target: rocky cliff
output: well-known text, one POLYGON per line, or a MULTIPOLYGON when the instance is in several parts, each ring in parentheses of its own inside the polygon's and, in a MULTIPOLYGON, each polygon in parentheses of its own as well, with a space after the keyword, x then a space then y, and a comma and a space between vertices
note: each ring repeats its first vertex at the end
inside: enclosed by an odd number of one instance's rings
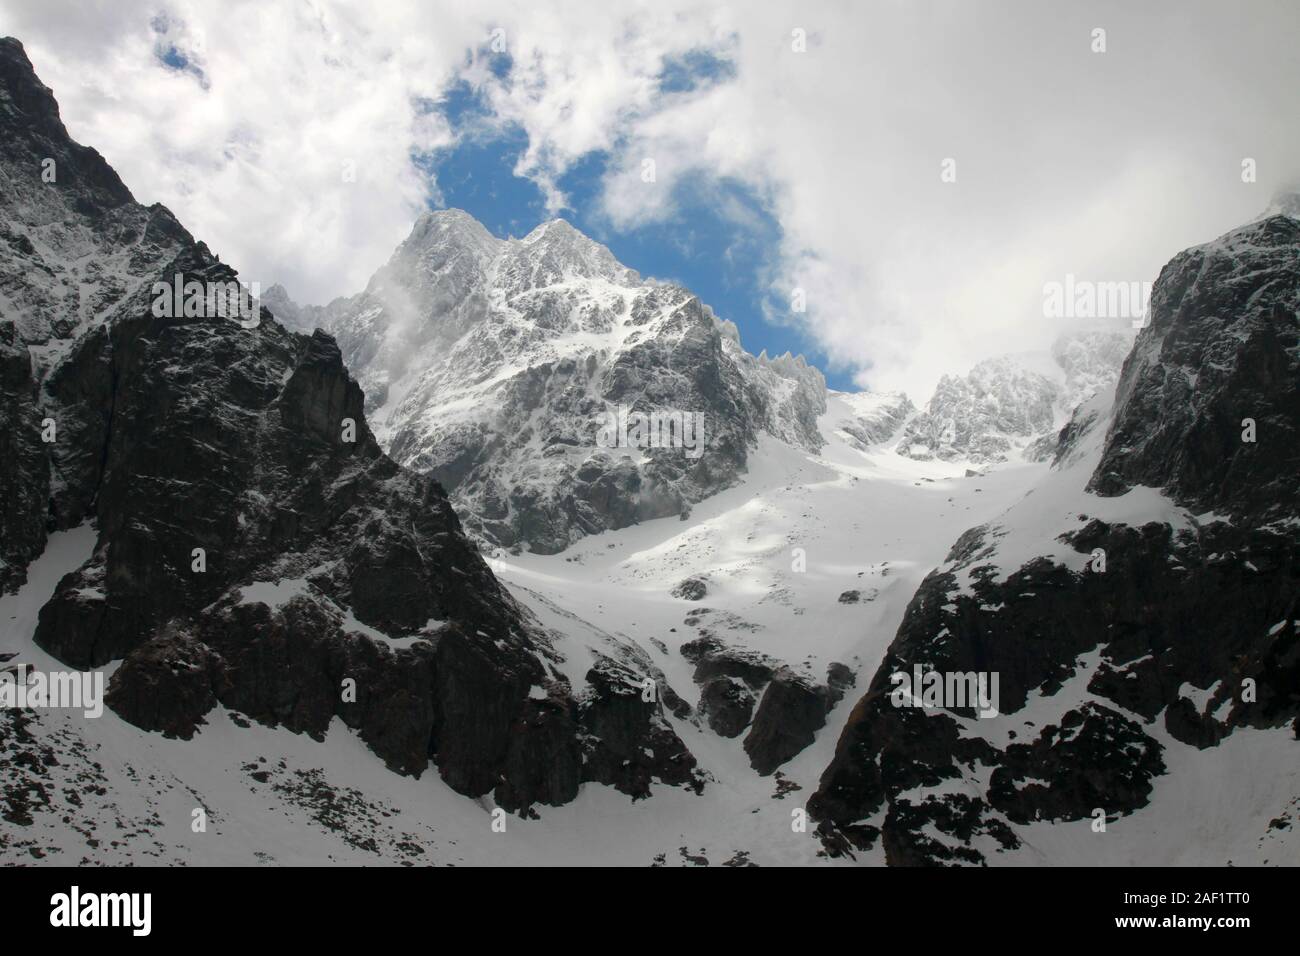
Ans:
POLYGON ((1153 287, 1152 318, 1126 361, 1112 405, 1105 394, 1084 405, 1064 431, 1049 479, 996 522, 967 531, 919 589, 866 695, 858 703, 810 805, 830 854, 853 853, 882 843, 887 860, 896 864, 981 864, 1041 840, 1043 826, 1070 826, 1104 840, 1104 826, 1145 808, 1170 765, 1191 766, 1250 730, 1300 739, 1300 558, 1295 525, 1300 496, 1300 319, 1300 222, 1277 215, 1174 257, 1153 287), (985 719, 947 699, 930 707, 898 706, 893 676, 920 667, 946 674, 998 674, 1000 715, 985 719))

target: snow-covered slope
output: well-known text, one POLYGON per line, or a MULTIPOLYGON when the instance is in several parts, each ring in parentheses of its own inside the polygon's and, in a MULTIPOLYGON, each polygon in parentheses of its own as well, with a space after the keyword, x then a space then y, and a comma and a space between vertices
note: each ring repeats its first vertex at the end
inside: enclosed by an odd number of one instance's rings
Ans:
POLYGON ((499 240, 462 210, 426 213, 362 293, 321 308, 296 306, 276 287, 267 297, 295 322, 318 325, 333 333, 364 390, 378 438, 397 461, 437 477, 446 486, 468 529, 489 544, 553 554, 587 534, 689 510, 690 505, 737 481, 760 434, 766 434, 815 451, 822 440, 814 421, 825 408, 825 379, 801 358, 752 356, 743 350, 735 326, 721 320, 684 288, 647 281, 615 260, 610 251, 559 219, 545 223, 522 239, 499 240), (649 435, 612 446, 600 435, 606 412, 620 412, 684 415, 695 426, 677 447, 670 432, 665 447, 649 435))
POLYGON ((907 396, 900 392, 864 392, 836 393, 835 397, 852 410, 851 417, 844 421, 841 430, 855 443, 855 447, 865 451, 872 447, 890 442, 897 437, 904 424, 917 413, 915 407, 907 396))
MULTIPOLYGON (((492 795, 473 801, 453 791, 434 773, 400 777, 337 718, 321 739, 260 725, 219 704, 188 742, 142 732, 110 710, 90 722, 63 712, 30 712, 0 735, 0 768, 21 778, 26 825, 0 824, 0 859, 59 862, 326 863, 605 863, 642 865, 814 863, 822 850, 811 826, 801 832, 790 825, 828 762, 857 690, 830 706, 808 745, 765 775, 756 771, 746 743, 751 725, 732 738, 718 734, 700 703, 708 683, 738 661, 757 660, 781 674, 777 689, 826 686, 831 665, 843 664, 860 689, 876 667, 924 573, 942 558, 947 528, 985 522, 1022 495, 1046 466, 1021 464, 973 481, 948 464, 909 460, 884 449, 861 451, 842 434, 857 412, 854 403, 833 395, 818 424, 829 439, 817 455, 764 435, 739 483, 696 505, 687 521, 665 518, 583 539, 561 555, 505 555, 488 563, 551 640, 552 665, 578 688, 599 660, 628 661, 638 672, 661 675, 665 720, 697 759, 702 791, 653 782, 646 800, 587 782, 564 807, 535 806, 527 818, 509 815, 504 833, 493 832, 492 795), (704 637, 726 645, 706 658, 705 672, 681 650, 704 637), (705 594, 695 601, 672 593, 687 578, 703 582, 705 594), (206 807, 208 832, 190 832, 191 811, 206 807), (56 755, 58 764, 23 757, 31 753, 56 755)), ((0 599, 5 647, 40 669, 60 666, 29 640, 38 612, 65 572, 86 561, 96 536, 83 528, 55 534, 20 593, 0 599)), ((775 676, 749 670, 757 710, 775 676)))
MULTIPOLYGON (((688 520, 662 519, 584 539, 563 554, 504 556, 489 563, 496 574, 553 638, 558 668, 575 679, 599 655, 645 658, 642 667, 678 693, 663 717, 696 757, 704 789, 653 785, 649 799, 635 800, 611 788, 584 783, 572 803, 505 818, 505 832, 494 831, 493 799, 467 800, 430 773, 415 778, 393 774, 337 719, 321 740, 247 722, 237 713, 219 707, 190 742, 141 733, 110 712, 89 723, 61 713, 30 714, 21 733, 6 732, 0 763, 21 773, 30 825, 0 827, 0 858, 51 861, 256 863, 735 865, 884 863, 884 847, 828 858, 814 824, 796 825, 834 754, 858 697, 882 663, 918 586, 943 557, 954 528, 992 524, 1020 530, 999 540, 1008 569, 1040 549, 1035 529, 1070 529, 1080 524, 1071 508, 1095 462, 1104 428, 1091 430, 1078 466, 1049 472, 1046 464, 1020 463, 971 479, 948 463, 916 461, 877 447, 862 451, 844 432, 860 410, 834 394, 818 424, 829 440, 818 455, 764 437, 742 481, 696 506, 688 520), (716 732, 700 702, 713 675, 688 655, 700 639, 720 641, 735 659, 784 665, 811 684, 823 684, 832 665, 843 663, 857 684, 829 709, 808 746, 765 775, 755 771, 744 733, 729 737, 716 732), (673 593, 685 579, 704 583, 697 601, 673 593), (191 812, 205 807, 208 832, 191 832, 191 812), (52 754, 58 763, 19 758, 32 752, 52 754)), ((1199 751, 1144 722, 1164 748, 1165 775, 1154 777, 1150 805, 1109 823, 1109 836, 1091 834, 1087 822, 1018 827, 1019 849, 986 856, 989 864, 1249 864, 1296 862, 1297 774, 1287 735, 1242 729, 1212 750, 1199 751)), ((83 531, 56 535, 21 594, 0 600, 0 618, 23 632, 62 571, 79 563, 94 540, 83 531)), ((998 728, 1002 734, 1028 735, 1092 695, 1086 689, 1088 668, 1052 696, 1039 695, 998 728)), ((1155 492, 1097 502, 1108 521, 1161 515, 1179 521, 1179 510, 1155 492)), ((15 647, 38 667, 50 664, 36 647, 15 647)), ((978 785, 954 779, 954 793, 978 785)))

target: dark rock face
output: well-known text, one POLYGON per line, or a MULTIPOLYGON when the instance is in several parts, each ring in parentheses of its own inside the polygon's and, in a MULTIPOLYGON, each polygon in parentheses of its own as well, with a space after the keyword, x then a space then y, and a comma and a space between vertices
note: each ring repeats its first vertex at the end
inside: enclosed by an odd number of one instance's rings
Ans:
POLYGON ((160 319, 127 317, 78 341, 46 383, 52 409, 71 408, 64 439, 54 446, 55 467, 66 488, 61 513, 76 519, 88 512, 98 518, 100 537, 95 559, 63 583, 43 612, 37 641, 70 663, 90 667, 123 656, 164 620, 196 614, 238 582, 301 577, 369 625, 398 634, 419 631, 430 620, 470 620, 479 628, 507 633, 515 624, 499 586, 459 532, 458 522, 432 480, 404 473, 380 452, 361 415, 361 391, 348 378, 331 339, 296 337, 270 322, 249 331, 232 322, 160 319), (107 416, 86 422, 86 408, 109 409, 107 416), (195 571, 194 548, 203 549, 204 571, 195 571), (348 418, 356 429, 356 441, 343 440, 348 418), (99 607, 83 607, 91 590, 99 607))
POLYGON ((762 775, 770 774, 813 742, 816 732, 825 725, 827 713, 832 703, 826 688, 813 685, 786 667, 776 672, 764 692, 751 729, 744 742, 744 748, 754 769, 762 775))
POLYGON ((1152 789, 1151 778, 1164 772, 1160 745, 1147 736, 1138 724, 1111 709, 1092 703, 1067 713, 1059 726, 1049 724, 1032 744, 1016 744, 1006 748, 1002 763, 991 776, 988 794, 990 804, 1014 822, 1027 823, 1040 819, 1077 819, 1081 807, 1102 807, 1109 813, 1126 813, 1145 805, 1152 789))
POLYGON ((139 282, 153 278, 192 238, 163 206, 141 207, 113 170, 95 150, 72 142, 64 127, 52 92, 39 81, 19 41, 0 37, 0 165, 6 172, 6 188, 0 192, 0 292, 14 312, 17 339, 25 344, 43 344, 51 338, 66 338, 115 309, 139 282))
POLYGON ((715 638, 704 637, 683 644, 680 649, 682 654, 695 665, 693 676, 696 683, 703 684, 718 677, 739 679, 757 691, 770 680, 779 663, 757 652, 727 645, 715 638))
MULTIPOLYGON (((1300 546, 1292 527, 1300 478, 1294 434, 1300 425, 1296 276, 1300 274, 1300 223, 1267 219, 1174 259, 1163 271, 1153 294, 1153 318, 1125 365, 1110 429, 1089 486, 1099 495, 1119 494, 1135 483, 1158 485, 1191 511, 1233 515, 1233 522, 1203 518, 1176 529, 1163 521, 1134 526, 1087 519, 1088 498, 1078 498, 1079 526, 1060 539, 1080 555, 1104 554, 1104 567, 1037 557, 1001 579, 995 565, 1002 528, 975 528, 960 537, 944 565, 924 579, 866 696, 857 704, 809 807, 829 853, 844 853, 881 841, 890 864, 925 865, 988 862, 974 841, 1009 851, 1019 844, 1013 825, 1130 813, 1149 802, 1153 778, 1165 772, 1163 747, 1146 728, 1160 718, 1174 739, 1199 748, 1214 747, 1237 727, 1274 728, 1293 735, 1300 724, 1300 546), (891 675, 918 665, 943 672, 991 672, 1000 675, 1000 714, 1016 714, 1034 694, 1050 700, 1069 682, 1082 699, 1029 740, 995 743, 969 709, 894 706, 891 675), (993 768, 985 793, 915 793, 957 779, 970 782, 977 766, 993 768), (1254 417, 1269 443, 1242 443, 1241 418, 1254 417)), ((1099 425, 1097 408, 1084 404, 1060 436, 1056 466, 1082 465, 1084 439, 1099 425)))
POLYGON ((37 402, 37 388, 28 349, 19 342, 16 327, 11 323, 0 323, 0 594, 15 589, 26 581, 26 565, 44 549, 46 537, 46 505, 49 495, 49 464, 46 444, 42 440, 42 417, 37 402))
POLYGON ((576 797, 582 778, 583 755, 578 740, 573 703, 566 698, 527 702, 524 712, 512 722, 506 753, 504 778, 495 791, 496 803, 508 809, 528 808, 533 801, 560 806, 576 797), (527 781, 527 786, 521 788, 511 781, 527 781))
POLYGON ((736 677, 718 676, 708 680, 702 686, 699 711, 706 716, 710 728, 721 736, 730 738, 739 736, 749 724, 755 708, 755 697, 746 682, 736 677))
POLYGON ((1121 494, 1137 483, 1166 489, 1175 500, 1198 513, 1210 510, 1254 522, 1295 517, 1300 504, 1300 296, 1296 277, 1300 267, 1300 220, 1277 215, 1235 231, 1211 243, 1182 253, 1165 266, 1153 291, 1150 326, 1144 329, 1123 369, 1106 451, 1089 487, 1103 495, 1121 494), (1244 419, 1255 421, 1255 441, 1243 441, 1244 419))
POLYGON ((699 710, 715 733, 732 739, 748 729, 743 745, 754 769, 767 776, 814 742, 816 732, 825 726, 827 714, 856 680, 851 670, 840 662, 829 665, 827 685, 819 685, 795 670, 757 652, 728 645, 717 637, 707 634, 681 645, 682 656, 695 665, 694 680, 701 688, 699 710))
POLYGON ((591 695, 579 703, 578 718, 582 730, 591 736, 592 745, 586 754, 582 779, 612 786, 636 799, 649 795, 651 779, 657 778, 670 785, 686 786, 700 793, 704 780, 696 771, 696 761, 665 718, 658 700, 647 700, 636 674, 609 660, 603 660, 587 674, 591 695))
MULTIPOLYGON (((451 787, 474 795, 495 789, 507 762, 524 767, 509 746, 512 723, 528 719, 527 689, 544 674, 516 610, 465 537, 435 481, 402 471, 379 451, 361 413, 362 398, 328 336, 297 337, 269 321, 250 331, 232 322, 169 320, 146 316, 125 317, 79 341, 46 383, 51 408, 72 409, 64 442, 100 441, 94 453, 53 453, 67 490, 63 515, 97 517, 100 541, 88 565, 65 578, 41 612, 36 641, 61 659, 84 668, 125 656, 123 690, 114 697, 140 725, 180 733, 193 721, 193 695, 185 682, 166 694, 158 647, 146 646, 139 666, 132 652, 152 633, 174 619, 193 623, 196 637, 222 660, 220 702, 263 721, 319 735, 337 713, 396 771, 419 774, 432 758, 451 787), (254 581, 300 581, 304 595, 281 607, 239 598, 254 581), (343 608, 367 627, 397 637, 423 635, 431 622, 452 622, 425 641, 396 649, 343 628, 343 608), (356 703, 344 703, 340 684, 349 677, 356 682, 356 703), (86 408, 110 408, 106 422, 79 414, 86 408), (142 711, 138 698, 146 692, 157 699, 155 712, 142 711), (193 548, 203 549, 205 568, 195 571, 193 548), (343 441, 346 418, 355 426, 355 442, 343 441)), ((558 795, 546 782, 514 779, 507 799, 525 803, 558 795)))
POLYGON ((5 455, 0 463, 0 588, 17 585, 47 532, 94 521, 99 535, 92 557, 62 580, 40 613, 35 642, 66 663, 84 668, 124 659, 111 684, 109 704, 139 727, 189 739, 217 703, 261 721, 321 737, 337 716, 397 773, 421 774, 432 762, 452 789, 473 796, 494 793, 500 805, 516 811, 572 799, 581 780, 599 780, 643 796, 654 779, 698 787, 692 758, 654 702, 631 700, 596 670, 592 688, 570 688, 542 663, 557 656, 539 625, 503 590, 464 533, 438 481, 400 468, 382 452, 363 415, 363 396, 330 335, 288 332, 264 309, 254 324, 217 316, 159 317, 153 308, 153 281, 233 282, 238 278, 159 207, 144 211, 97 154, 69 141, 53 102, 14 40, 0 41, 0 156, 7 182, 0 221, 26 235, 44 229, 44 247, 68 252, 67 262, 0 268, 3 295, 40 321, 0 325, 0 411, 5 455), (50 290, 74 280, 95 305, 72 323, 45 321, 67 305, 50 290), (59 159, 57 181, 41 182, 39 159, 59 159), (57 425, 57 441, 41 443, 40 422, 47 416, 57 425), (89 275, 118 277, 96 287, 89 275))

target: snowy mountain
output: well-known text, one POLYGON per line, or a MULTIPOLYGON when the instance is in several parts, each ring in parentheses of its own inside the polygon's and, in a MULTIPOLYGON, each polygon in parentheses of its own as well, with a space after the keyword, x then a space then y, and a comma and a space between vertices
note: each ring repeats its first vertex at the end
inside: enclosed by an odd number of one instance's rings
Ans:
MULTIPOLYGON (((9 149, 2 172, 17 187, 6 209, 8 234, 29 240, 42 261, 8 262, 8 303, 21 303, 21 322, 0 321, 6 455, 0 462, 3 544, 0 584, 18 609, 3 617, 6 666, 109 673, 107 702, 117 718, 140 729, 191 739, 217 710, 318 737, 339 721, 393 771, 418 775, 432 764, 450 789, 518 811, 572 800, 583 782, 597 782, 643 796, 652 781, 698 787, 692 758, 660 714, 668 689, 641 698, 643 684, 656 688, 657 671, 643 652, 613 637, 569 642, 570 656, 555 650, 555 636, 503 589, 468 539, 437 481, 399 466, 383 453, 365 421, 362 393, 328 334, 292 334, 266 313, 224 315, 208 310, 215 289, 239 288, 236 275, 177 227, 169 258, 121 223, 175 222, 163 209, 142 209, 96 155, 69 141, 50 91, 38 81, 19 43, 0 40, 0 137, 9 149), (94 288, 114 290, 72 323, 40 323, 51 276, 105 276, 109 266, 128 270, 94 288), (42 236, 76 234, 69 256, 98 255, 101 261, 60 261, 42 236), (40 155, 72 158, 54 183, 40 180, 40 155), (158 299, 153 282, 199 291, 158 299), (57 571, 52 580, 29 570, 48 555, 57 571)), ((47 713, 0 712, 11 774, 31 758, 47 713)), ((36 763, 21 773, 39 791, 45 771, 36 763)))
POLYGON ((984 864, 1001 857, 1046 861, 1108 859, 1182 862, 1296 859, 1283 834, 1295 818, 1295 749, 1300 738, 1300 548, 1295 530, 1300 481, 1297 429, 1300 425, 1300 222, 1278 215, 1176 256, 1155 283, 1151 324, 1140 333, 1113 398, 1103 392, 1081 407, 1063 433, 1053 469, 1031 492, 993 521, 970 529, 921 585, 866 695, 853 713, 809 808, 831 853, 881 853, 893 864, 984 864), (982 719, 971 707, 900 707, 891 695, 896 676, 920 669, 942 674, 989 673, 1001 677, 997 719, 982 719))
POLYGON ((747 355, 734 329, 683 289, 645 281, 560 220, 517 240, 498 240, 462 212, 428 214, 360 295, 301 308, 274 287, 253 322, 155 311, 150 287, 159 277, 228 284, 238 277, 160 207, 142 209, 94 152, 72 143, 18 42, 0 39, 0 170, 5 180, 0 390, 0 681, 19 668, 104 681, 104 713, 45 706, 0 708, 0 863, 107 864, 1153 865, 1293 863, 1300 859, 1299 656, 1300 221, 1274 216, 1174 257, 1155 284, 1150 323, 1138 336, 1082 333, 1041 356, 999 358, 944 382, 921 414, 903 394, 833 393, 802 359, 747 355), (650 447, 599 444, 600 415, 608 409, 701 415, 707 444, 650 447), (992 708, 895 694, 897 674, 994 676, 992 708), (41 180, 43 156, 61 158, 56 181, 41 180), (467 532, 501 546, 485 557, 467 532))
POLYGON ((688 511, 691 505, 737 482, 760 435, 770 435, 814 451, 822 444, 815 418, 825 410, 825 379, 800 357, 753 357, 743 350, 734 324, 721 321, 686 289, 645 280, 562 219, 545 223, 522 239, 499 240, 462 210, 427 212, 363 292, 321 308, 296 306, 277 287, 266 299, 296 322, 316 324, 335 335, 349 367, 361 383, 380 443, 402 464, 433 475, 443 484, 470 531, 489 544, 555 554, 587 534, 688 511), (601 441, 601 430, 607 414, 668 416, 668 441, 601 441), (672 418, 687 420, 689 448, 671 441, 672 418))
POLYGON ((923 412, 909 420, 898 442, 899 453, 922 460, 968 461, 980 465, 1020 457, 1044 461, 1055 445, 1055 436, 1076 406, 1091 396, 1113 387, 1133 335, 1115 330, 1091 330, 1059 336, 1048 355, 1030 352, 982 360, 966 376, 944 375, 923 412))

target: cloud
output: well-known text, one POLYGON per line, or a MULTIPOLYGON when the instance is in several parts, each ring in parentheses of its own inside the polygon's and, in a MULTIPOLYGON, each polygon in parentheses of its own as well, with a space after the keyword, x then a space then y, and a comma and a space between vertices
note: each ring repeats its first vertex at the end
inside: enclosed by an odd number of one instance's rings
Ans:
POLYGON ((1173 254, 1250 219, 1267 205, 1273 188, 1300 175, 1300 129, 1291 121, 1300 70, 1294 51, 1300 11, 1290 0, 1232 5, 1182 2, 1126 3, 768 3, 727 6, 684 0, 627 6, 608 2, 356 5, 319 1, 295 5, 174 3, 28 7, 0 26, 22 38, 45 81, 54 87, 73 135, 100 148, 142 199, 164 201, 195 232, 253 279, 284 280, 298 297, 317 300, 359 288, 407 231, 414 214, 436 188, 409 158, 450 143, 455 134, 438 113, 414 108, 457 83, 471 83, 497 123, 524 130, 528 142, 515 171, 538 182, 552 211, 564 208, 563 174, 593 152, 607 156, 600 208, 613 230, 675 221, 678 189, 703 177, 740 184, 764 202, 781 227, 770 320, 799 324, 863 386, 904 389, 923 401, 938 376, 1001 352, 1047 346, 1063 326, 1043 316, 1042 287, 1068 273, 1101 281, 1150 281, 1173 254), (502 31, 511 70, 498 69, 487 45, 494 29, 502 31), (161 12, 168 23, 161 62, 152 25, 161 12), (1241 161, 1257 162, 1258 182, 1241 182, 1241 161), (794 288, 805 291, 807 312, 788 310, 794 288), (341 182, 341 163, 356 161, 357 183, 341 182), (941 162, 955 159, 956 182, 941 181, 941 162), (1106 30, 1106 53, 1091 50, 1096 28, 1106 30))
POLYGON ((299 298, 316 300, 359 289, 405 235, 435 186, 411 162, 411 153, 449 143, 451 135, 438 115, 418 108, 418 97, 435 95, 462 64, 466 48, 487 38, 485 25, 460 18, 431 29, 407 31, 414 24, 344 4, 126 2, 98 5, 56 3, 18 7, 0 27, 22 39, 41 78, 54 89, 71 135, 101 151, 143 203, 162 202, 249 281, 284 282, 299 298))
POLYGON ((660 37, 653 22, 628 39, 608 22, 595 22, 580 44, 559 45, 534 63, 527 86, 503 91, 496 109, 528 129, 533 147, 521 171, 551 183, 586 149, 612 152, 602 204, 615 229, 674 220, 678 187, 700 173, 742 182, 768 200, 783 230, 782 267, 772 289, 773 321, 804 323, 834 360, 856 370, 860 385, 906 389, 923 400, 940 374, 1008 350, 1046 348, 1065 326, 1043 316, 1043 286, 1070 273, 1097 281, 1151 281, 1171 255, 1250 219, 1267 204, 1273 189, 1300 172, 1300 129, 1287 121, 1300 72, 1293 50, 1300 12, 1287 3, 1251 3, 1248 13, 1214 4, 997 4, 798 4, 753 4, 724 13, 687 5, 661 15, 675 30, 660 37), (655 53, 683 45, 720 50, 727 74, 691 96, 660 97, 646 87, 655 53), (1258 183, 1242 183, 1240 165, 1247 156, 1258 161, 1258 183), (806 314, 787 308, 796 287, 806 296, 806 314), (942 182, 941 163, 955 159, 956 182, 942 182), (1106 29, 1106 52, 1093 52, 1093 30, 1106 29), (795 51, 795 30, 807 38, 804 52, 795 51), (643 175, 647 158, 655 162, 652 183, 643 175), (585 112, 586 122, 574 124, 566 111, 585 112))

